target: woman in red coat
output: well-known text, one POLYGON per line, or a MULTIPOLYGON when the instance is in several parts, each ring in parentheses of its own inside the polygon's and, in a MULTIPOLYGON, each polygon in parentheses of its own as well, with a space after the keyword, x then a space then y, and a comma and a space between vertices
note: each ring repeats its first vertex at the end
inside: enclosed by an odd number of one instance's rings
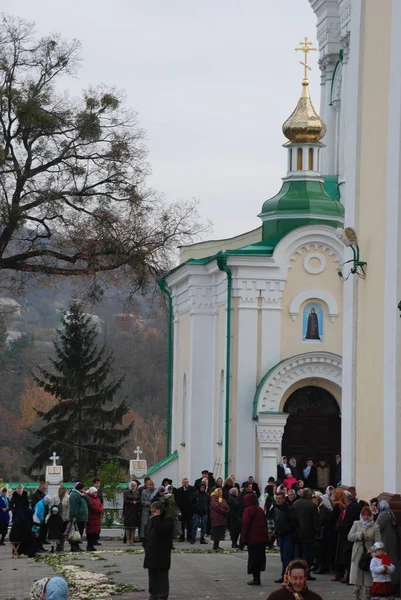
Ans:
POLYGON ((212 531, 211 536, 214 543, 213 550, 218 550, 220 541, 224 540, 229 514, 229 507, 226 501, 223 497, 223 493, 222 488, 218 488, 211 494, 210 503, 210 516, 212 531))
POLYGON ((258 500, 254 492, 244 496, 245 509, 243 513, 242 522, 241 545, 248 545, 248 574, 253 574, 253 580, 247 583, 250 585, 261 585, 260 575, 262 571, 265 571, 266 565, 266 556, 265 552, 268 539, 267 525, 265 515, 263 510, 258 504, 258 500))
POLYGON ((103 505, 98 497, 98 489, 92 486, 88 491, 87 495, 90 500, 88 508, 89 514, 86 526, 87 544, 87 551, 95 551, 94 542, 98 539, 101 529, 101 525, 103 509, 103 505))

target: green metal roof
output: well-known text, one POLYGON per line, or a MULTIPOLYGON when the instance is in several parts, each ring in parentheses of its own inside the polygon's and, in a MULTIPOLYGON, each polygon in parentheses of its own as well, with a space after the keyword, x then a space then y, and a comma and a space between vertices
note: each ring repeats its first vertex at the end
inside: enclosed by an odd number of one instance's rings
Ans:
POLYGON ((178 452, 176 449, 174 452, 154 465, 149 469, 148 468, 147 474, 148 476, 152 475, 162 468, 164 467, 175 460, 178 459, 178 452))
MULTIPOLYGON (((260 216, 263 221, 263 239, 268 240, 276 236, 284 235, 299 227, 314 224, 327 225, 337 228, 344 221, 344 208, 340 201, 335 199, 326 191, 323 180, 288 180, 284 182, 278 195, 264 202, 260 216)), ((331 181, 329 187, 333 185, 331 181)))

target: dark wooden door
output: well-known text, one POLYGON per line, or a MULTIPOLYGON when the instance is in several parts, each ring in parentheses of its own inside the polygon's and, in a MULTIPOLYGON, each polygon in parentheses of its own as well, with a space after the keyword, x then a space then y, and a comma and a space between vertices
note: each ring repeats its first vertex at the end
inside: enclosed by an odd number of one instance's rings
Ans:
POLYGON ((324 389, 314 386, 308 386, 295 391, 288 399, 283 410, 290 415, 285 426, 282 444, 282 454, 288 457, 295 457, 299 465, 303 465, 308 455, 316 462, 320 459, 325 459, 332 465, 336 454, 341 453, 341 420, 339 407, 334 397, 324 389))

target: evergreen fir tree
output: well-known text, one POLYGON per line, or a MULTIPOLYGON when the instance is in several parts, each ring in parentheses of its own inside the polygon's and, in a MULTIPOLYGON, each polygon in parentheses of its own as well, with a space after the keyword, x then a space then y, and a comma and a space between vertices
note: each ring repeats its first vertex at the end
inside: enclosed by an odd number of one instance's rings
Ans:
POLYGON ((58 450, 62 459, 65 480, 80 480, 89 473, 96 473, 102 461, 113 456, 118 457, 120 450, 132 428, 132 424, 124 428, 121 422, 128 409, 124 401, 115 407, 112 401, 124 378, 112 380, 112 365, 114 360, 111 352, 106 356, 105 345, 98 349, 96 328, 77 302, 72 302, 69 309, 62 318, 62 326, 58 333, 59 339, 55 344, 56 358, 51 360, 54 373, 38 367, 41 377, 35 377, 36 384, 55 397, 55 405, 45 413, 38 411, 38 415, 45 424, 36 434, 41 440, 31 451, 35 458, 28 470, 30 474, 39 472, 49 460, 49 452, 60 442, 58 450))

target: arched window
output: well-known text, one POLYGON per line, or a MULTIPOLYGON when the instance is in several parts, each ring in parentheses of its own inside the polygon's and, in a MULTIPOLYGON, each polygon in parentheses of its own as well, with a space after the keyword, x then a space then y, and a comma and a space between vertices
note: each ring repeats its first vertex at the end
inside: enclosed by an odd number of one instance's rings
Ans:
POLYGON ((302 148, 298 148, 297 153, 297 170, 303 170, 303 150, 302 148))
POLYGON ((217 442, 219 445, 223 443, 225 423, 224 421, 225 417, 225 381, 224 370, 222 369, 220 377, 219 395, 218 416, 218 423, 217 442))
POLYGON ((313 170, 314 154, 314 152, 312 148, 309 148, 308 155, 308 168, 309 170, 313 170))
POLYGON ((187 422, 187 384, 186 375, 185 373, 183 378, 182 401, 182 420, 181 443, 185 444, 186 440, 187 422))

